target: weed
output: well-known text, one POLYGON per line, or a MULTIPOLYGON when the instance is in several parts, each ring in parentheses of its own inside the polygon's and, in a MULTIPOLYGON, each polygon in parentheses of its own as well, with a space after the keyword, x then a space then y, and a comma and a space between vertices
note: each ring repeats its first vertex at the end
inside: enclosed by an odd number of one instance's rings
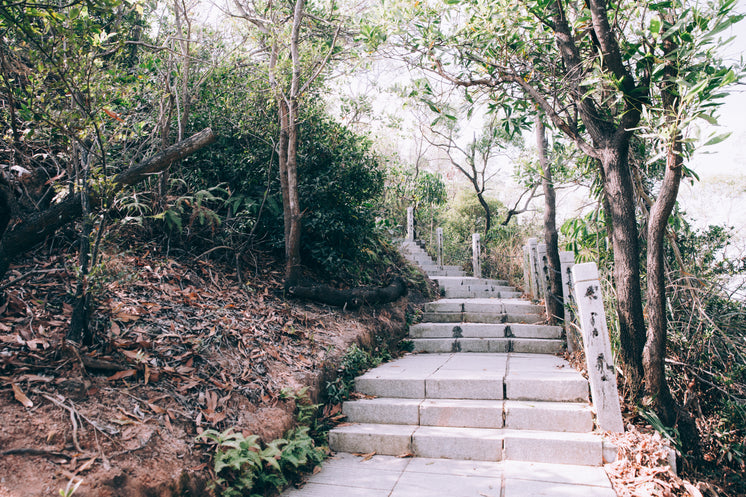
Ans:
POLYGON ((342 358, 340 365, 337 371, 338 377, 333 381, 326 383, 326 395, 329 403, 334 404, 340 403, 348 399, 354 388, 354 378, 369 369, 377 366, 386 360, 390 360, 391 356, 388 351, 380 347, 377 348, 378 354, 374 356, 357 346, 353 344, 342 358))

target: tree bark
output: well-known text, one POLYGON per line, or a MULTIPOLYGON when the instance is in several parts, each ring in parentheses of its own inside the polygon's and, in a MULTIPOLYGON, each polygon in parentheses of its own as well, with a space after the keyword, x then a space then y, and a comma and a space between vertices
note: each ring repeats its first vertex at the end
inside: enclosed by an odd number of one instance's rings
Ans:
POLYGON ((548 157, 547 143, 544 124, 540 115, 535 119, 537 147, 542 173, 542 184, 545 202, 544 223, 544 231, 547 253, 550 291, 547 296, 549 323, 553 325, 561 324, 564 319, 564 305, 561 267, 559 254, 558 237, 556 226, 556 195, 553 184, 551 167, 548 157))
MULTIPOLYGON (((28 217, 17 224, 5 233, 0 241, 0 279, 4 276, 12 259, 18 255, 30 249, 63 226, 82 216, 82 203, 81 194, 77 193, 54 205, 45 211, 28 217)), ((133 167, 115 176, 112 182, 116 190, 132 185, 144 179, 148 176, 166 169, 173 161, 180 160, 208 145, 215 141, 215 137, 210 127, 176 144, 133 167)), ((91 206, 97 205, 102 200, 96 197, 91 197, 91 206)))
MULTIPOLYGON (((666 153, 666 165, 663 179, 658 197, 650 208, 647 231, 647 301, 648 319, 647 340, 643 352, 643 362, 645 373, 646 394, 651 398, 653 407, 663 423, 667 426, 678 426, 684 448, 699 453, 699 433, 692 416, 679 405, 672 395, 666 379, 665 363, 667 340, 667 329, 664 244, 669 218, 675 205, 683 173, 682 138, 679 130, 676 88, 674 82, 677 75, 673 62, 669 62, 665 68, 666 78, 661 97, 667 116, 666 120, 672 134, 666 153)), ((662 44, 665 53, 669 54, 675 51, 676 45, 669 39, 665 39, 662 44)))
POLYGON ((602 146, 601 163, 605 176, 604 193, 610 210, 612 247, 614 258, 614 281, 617 294, 617 314, 619 322, 620 352, 620 364, 624 374, 625 383, 633 399, 638 399, 642 396, 644 375, 642 363, 642 352, 645 342, 645 326, 643 314, 640 275, 640 248, 632 180, 628 164, 629 134, 628 130, 620 129, 602 146))

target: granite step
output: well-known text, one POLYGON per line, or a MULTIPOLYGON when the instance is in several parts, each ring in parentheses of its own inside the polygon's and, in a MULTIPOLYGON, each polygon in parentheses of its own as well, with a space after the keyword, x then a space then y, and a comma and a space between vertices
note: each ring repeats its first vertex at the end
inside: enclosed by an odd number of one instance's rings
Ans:
POLYGON ((579 433, 593 431, 593 420, 591 408, 587 403, 542 402, 532 401, 493 400, 373 398, 344 402, 343 411, 348 422, 432 426, 528 430, 538 430, 579 433))
POLYGON ((548 339, 561 339, 563 335, 562 327, 556 326, 512 323, 506 324, 472 323, 418 323, 410 326, 409 334, 410 338, 525 338, 548 339))
POLYGON ((330 430, 329 437, 330 448, 335 451, 389 455, 408 455, 419 457, 468 460, 499 461, 506 460, 599 466, 604 464, 604 442, 600 436, 590 433, 576 433, 524 430, 403 425, 368 423, 349 423, 330 430))

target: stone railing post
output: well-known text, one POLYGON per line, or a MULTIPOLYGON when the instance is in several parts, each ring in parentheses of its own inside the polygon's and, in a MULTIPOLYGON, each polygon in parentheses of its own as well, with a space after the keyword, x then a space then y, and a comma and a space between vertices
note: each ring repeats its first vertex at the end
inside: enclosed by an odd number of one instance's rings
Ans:
POLYGON ((544 243, 536 243, 536 277, 537 287, 539 291, 539 298, 547 299, 547 283, 549 280, 547 270, 548 269, 547 262, 547 245, 544 243))
POLYGON ((523 251, 523 270, 524 292, 525 293, 533 297, 533 293, 530 275, 530 263, 529 248, 527 243, 522 247, 523 251))
POLYGON ((597 267, 595 263, 575 264, 571 271, 574 283, 574 294, 578 307, 578 320, 581 327, 592 399, 596 412, 598 426, 605 431, 622 433, 624 429, 619 400, 614 366, 597 267))
POLYGON ((406 241, 414 241, 414 208, 410 206, 407 209, 407 236, 406 241))
POLYGON ((472 252, 473 274, 474 278, 481 278, 481 253, 480 234, 475 232, 472 236, 472 252))
POLYGON ((545 304, 549 298, 549 272, 546 244, 540 242, 537 246, 538 276, 537 276, 539 283, 539 293, 545 300, 545 304))
POLYGON ((443 228, 436 228, 437 248, 437 265, 441 267, 443 266, 443 228))
POLYGON ((571 270, 574 265, 574 253, 571 251, 559 251, 560 261, 563 297, 565 316, 565 331, 568 351, 572 353, 582 346, 580 339, 573 324, 574 316, 571 304, 574 300, 573 295, 573 283, 571 270))
POLYGON ((537 254, 536 247, 538 243, 538 239, 534 238, 529 238, 528 241, 529 263, 529 274, 532 299, 538 299, 539 295, 537 275, 537 254))

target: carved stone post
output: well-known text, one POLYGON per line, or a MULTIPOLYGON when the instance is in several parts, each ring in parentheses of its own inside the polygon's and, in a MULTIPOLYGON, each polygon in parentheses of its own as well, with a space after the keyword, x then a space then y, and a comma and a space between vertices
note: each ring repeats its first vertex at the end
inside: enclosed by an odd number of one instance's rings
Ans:
POLYGON ((613 357, 611 351, 610 343, 597 267, 595 263, 575 264, 571 271, 574 283, 574 293, 578 306, 578 318, 581 327, 592 399, 596 412, 598 425, 602 430, 621 433, 624 429, 619 402, 613 357))
POLYGON ((536 247, 537 255, 537 279, 538 283, 539 297, 543 297, 547 301, 549 297, 548 286, 548 264, 546 244, 542 243, 538 243, 536 247))
POLYGON ((480 234, 475 232, 472 236, 472 248, 473 276, 476 278, 481 278, 481 253, 480 234))
POLYGON ((525 293, 533 297, 533 293, 531 280, 530 275, 530 260, 528 243, 522 247, 523 249, 523 270, 524 292, 525 293))
POLYGON ((562 283, 563 299, 565 306, 565 331, 568 351, 571 353, 578 349, 581 345, 580 338, 576 331, 576 329, 572 324, 574 317, 573 308, 570 304, 574 301, 573 294, 573 288, 571 270, 574 265, 574 253, 571 251, 560 251, 559 255, 560 257, 562 283))
POLYGON ((407 236, 406 241, 414 241, 414 208, 410 206, 407 209, 407 236))
POLYGON ((437 248, 437 265, 441 267, 443 266, 443 228, 436 228, 437 248))
POLYGON ((533 300, 539 298, 538 290, 537 269, 537 257, 536 246, 538 243, 538 238, 529 238, 528 241, 529 263, 529 274, 531 285, 531 292, 533 300))

